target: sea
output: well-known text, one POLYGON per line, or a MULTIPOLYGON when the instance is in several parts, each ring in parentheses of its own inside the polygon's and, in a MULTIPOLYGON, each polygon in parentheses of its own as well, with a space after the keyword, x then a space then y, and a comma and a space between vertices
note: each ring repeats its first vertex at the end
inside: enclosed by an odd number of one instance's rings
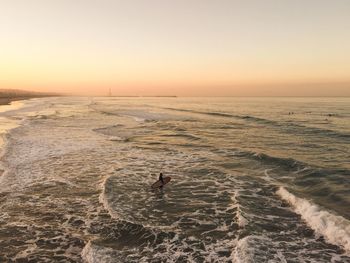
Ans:
POLYGON ((53 97, 18 101, 0 108, 1 159, 0 194, 0 262, 238 262, 350 262, 350 98, 227 97, 223 98, 141 97, 53 97), (151 185, 157 181, 160 172, 172 180, 161 189, 152 190, 151 185))

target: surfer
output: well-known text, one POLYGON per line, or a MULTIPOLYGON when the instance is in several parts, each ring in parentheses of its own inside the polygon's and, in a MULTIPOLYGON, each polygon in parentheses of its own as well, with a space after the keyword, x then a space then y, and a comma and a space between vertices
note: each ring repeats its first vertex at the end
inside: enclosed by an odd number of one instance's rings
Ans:
POLYGON ((163 188, 166 184, 170 182, 171 178, 172 177, 168 176, 163 177, 163 173, 160 172, 159 176, 157 181, 151 185, 151 188, 154 189, 163 189, 163 188))
POLYGON ((159 176, 159 181, 161 181, 162 185, 159 187, 162 188, 165 183, 164 182, 163 175, 161 172, 159 176))

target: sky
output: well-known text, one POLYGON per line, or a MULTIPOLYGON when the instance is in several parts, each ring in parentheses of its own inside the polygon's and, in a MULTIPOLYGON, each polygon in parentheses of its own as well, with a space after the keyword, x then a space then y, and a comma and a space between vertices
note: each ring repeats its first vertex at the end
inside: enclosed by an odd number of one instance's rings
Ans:
POLYGON ((187 96, 350 96, 350 0, 344 0, 161 0, 15 0, 0 0, 0 88, 6 89, 11 88, 88 95, 107 95, 110 88, 113 95, 128 96, 164 96, 168 95, 187 96))

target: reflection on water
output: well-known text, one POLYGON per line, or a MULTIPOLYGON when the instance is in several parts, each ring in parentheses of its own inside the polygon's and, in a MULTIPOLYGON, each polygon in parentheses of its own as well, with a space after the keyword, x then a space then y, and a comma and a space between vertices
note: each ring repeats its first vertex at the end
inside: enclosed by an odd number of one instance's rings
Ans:
POLYGON ((3 158, 3 164, 7 171, 1 180, 0 209, 0 261, 30 260, 34 261, 91 262, 328 262, 350 262, 350 224, 349 168, 350 99, 274 98, 97 98, 48 98, 31 101, 14 111, 2 113, 0 122, 21 125, 8 133, 9 146, 3 158), (153 191, 150 186, 157 180, 160 171, 174 179, 162 189, 153 191))

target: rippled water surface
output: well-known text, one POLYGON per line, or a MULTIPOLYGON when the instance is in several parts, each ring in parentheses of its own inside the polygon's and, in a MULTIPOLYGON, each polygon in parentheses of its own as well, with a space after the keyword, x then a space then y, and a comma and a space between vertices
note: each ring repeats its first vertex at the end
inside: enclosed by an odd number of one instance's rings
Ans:
POLYGON ((3 148, 2 164, 4 172, 0 179, 0 261, 39 262, 287 262, 350 262, 350 98, 123 98, 111 97, 107 98, 52 98, 31 100, 0 111, 0 131, 6 139, 3 148), (173 180, 161 190, 152 191, 150 187, 157 179, 159 171, 173 180))

